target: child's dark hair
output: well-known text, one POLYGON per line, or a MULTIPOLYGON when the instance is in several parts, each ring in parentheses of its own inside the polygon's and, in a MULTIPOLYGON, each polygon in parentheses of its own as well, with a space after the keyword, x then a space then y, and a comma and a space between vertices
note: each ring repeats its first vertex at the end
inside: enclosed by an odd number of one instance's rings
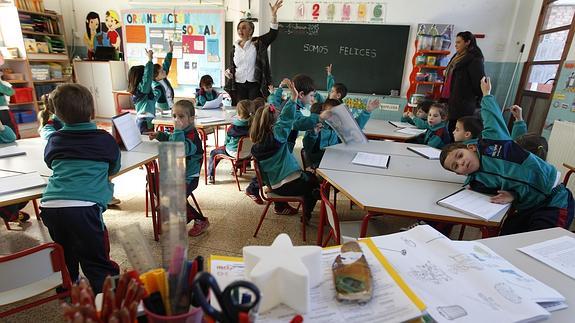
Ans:
POLYGON ((546 160, 548 149, 548 144, 547 140, 543 137, 537 134, 533 133, 526 133, 515 140, 518 145, 537 156, 543 160, 546 160))
POLYGON ((83 85, 71 83, 65 83, 57 86, 55 90, 51 94, 49 99, 53 105, 56 116, 66 124, 71 124, 89 122, 94 116, 95 111, 93 98, 91 92, 85 87, 83 85))
POLYGON ((174 105, 174 107, 180 107, 184 109, 187 112, 189 117, 194 117, 195 115, 195 109, 194 105, 192 101, 185 99, 184 99, 177 101, 174 105))
POLYGON ((458 149, 468 149, 468 145, 460 142, 455 142, 457 143, 452 143, 447 145, 442 148, 439 159, 440 163, 444 169, 448 170, 452 171, 446 167, 445 162, 446 159, 449 154, 450 153, 458 149))
POLYGON ((342 104, 342 101, 337 99, 326 99, 323 104, 323 108, 324 110, 328 107, 334 107, 339 105, 342 104))
POLYGON ((478 138, 481 133, 483 129, 483 125, 481 120, 477 117, 473 116, 466 116, 458 119, 457 122, 459 122, 463 125, 463 129, 464 131, 468 131, 472 134, 472 138, 478 138))
POLYGON ((432 103, 428 110, 430 110, 433 108, 437 109, 439 111, 440 115, 443 120, 447 119, 448 114, 447 113, 447 109, 445 105, 446 104, 438 103, 432 103))
POLYGON ((208 86, 212 86, 214 82, 211 76, 209 75, 203 75, 200 79, 199 86, 201 87, 208 86))
POLYGON ((315 91, 315 86, 313 81, 312 78, 306 75, 302 74, 295 75, 292 81, 297 91, 301 91, 305 95, 309 94, 310 92, 315 91))
POLYGON ((156 63, 155 65, 154 63, 154 67, 153 78, 156 79, 162 69, 162 66, 161 65, 156 63))
POLYGON ((423 110, 427 115, 429 112, 430 107, 434 104, 434 101, 429 100, 425 100, 418 103, 416 108, 415 111, 416 112, 419 110, 423 110))
POLYGON ((145 67, 142 65, 137 65, 131 67, 128 73, 128 89, 127 91, 133 95, 135 95, 136 94, 139 83, 142 81, 145 67))
POLYGON ((323 110, 323 104, 318 102, 311 104, 310 113, 320 114, 323 110))
POLYGON ((333 87, 337 93, 338 93, 341 95, 340 99, 344 99, 348 92, 347 87, 342 83, 335 83, 333 86, 333 87))
POLYGON ((264 108, 258 109, 253 117, 251 122, 249 134, 251 141, 255 144, 261 143, 265 141, 267 137, 272 133, 272 128, 276 121, 275 108, 272 108, 270 104, 266 104, 264 108))
POLYGON ((266 100, 262 97, 257 97, 252 101, 253 105, 253 109, 252 114, 255 114, 255 110, 256 111, 265 106, 266 102, 266 100))
POLYGON ((241 119, 245 119, 249 120, 254 112, 255 110, 253 101, 252 101, 246 99, 239 101, 236 106, 236 108, 238 115, 241 119))

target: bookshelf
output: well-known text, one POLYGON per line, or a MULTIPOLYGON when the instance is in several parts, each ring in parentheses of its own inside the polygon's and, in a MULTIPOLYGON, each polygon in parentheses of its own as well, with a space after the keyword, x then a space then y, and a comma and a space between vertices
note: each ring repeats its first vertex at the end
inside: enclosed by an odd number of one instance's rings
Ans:
POLYGON ((42 0, 16 0, 13 7, 4 7, 0 8, 3 18, 0 22, 0 28, 4 41, 3 47, 18 47, 18 56, 6 57, 5 62, 1 69, 7 68, 15 73, 22 75, 21 79, 7 80, 15 88, 31 88, 32 95, 23 101, 11 102, 9 107, 16 120, 20 137, 25 138, 38 136, 38 129, 39 125, 36 117, 41 105, 40 99, 43 94, 51 92, 59 83, 72 82, 72 71, 65 38, 63 19, 58 13, 45 9, 42 0), (14 26, 20 26, 17 33, 14 26))

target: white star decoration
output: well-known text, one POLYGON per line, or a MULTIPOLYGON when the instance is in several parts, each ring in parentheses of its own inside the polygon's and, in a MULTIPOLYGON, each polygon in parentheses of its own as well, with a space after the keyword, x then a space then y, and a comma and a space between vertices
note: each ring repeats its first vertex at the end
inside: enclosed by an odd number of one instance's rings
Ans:
POLYGON ((260 289, 262 296, 259 308, 260 312, 264 312, 282 303, 303 314, 310 309, 310 289, 320 284, 322 276, 321 261, 321 248, 317 246, 300 246, 294 247, 291 240, 287 234, 279 234, 270 246, 248 246, 243 248, 243 254, 246 278, 252 282, 260 289))

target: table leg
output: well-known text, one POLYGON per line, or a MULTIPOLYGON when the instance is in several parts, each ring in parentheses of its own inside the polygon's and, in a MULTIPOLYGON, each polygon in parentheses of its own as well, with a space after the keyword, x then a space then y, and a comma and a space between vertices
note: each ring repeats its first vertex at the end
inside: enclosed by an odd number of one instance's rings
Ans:
POLYGON ((480 229, 482 234, 482 238, 485 239, 485 238, 494 237, 499 235, 500 227, 481 227, 480 229))
POLYGON ((207 173, 207 138, 206 131, 205 133, 204 129, 197 128, 198 132, 202 138, 203 152, 203 161, 204 173, 204 177, 205 185, 207 185, 208 174, 207 173))
POLYGON ((365 238, 367 234, 367 232, 369 221, 373 216, 380 216, 384 214, 382 214, 371 212, 367 212, 367 213, 362 220, 360 235, 360 238, 365 238))

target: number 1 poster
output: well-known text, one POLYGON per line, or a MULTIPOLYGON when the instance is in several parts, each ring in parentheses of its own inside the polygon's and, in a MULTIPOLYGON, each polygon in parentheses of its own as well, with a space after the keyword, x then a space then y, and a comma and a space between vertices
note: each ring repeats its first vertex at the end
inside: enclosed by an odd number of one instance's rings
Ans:
POLYGON ((208 73, 214 80, 214 86, 223 87, 224 57, 224 23, 225 13, 223 9, 190 8, 178 10, 161 9, 157 10, 133 9, 122 11, 122 16, 125 39, 124 46, 127 61, 129 66, 145 64, 147 60, 145 50, 151 48, 154 52, 155 59, 164 59, 169 47, 169 41, 173 41, 174 47, 172 64, 169 77, 174 77, 173 72, 178 84, 184 84, 197 85, 201 76, 208 73))

